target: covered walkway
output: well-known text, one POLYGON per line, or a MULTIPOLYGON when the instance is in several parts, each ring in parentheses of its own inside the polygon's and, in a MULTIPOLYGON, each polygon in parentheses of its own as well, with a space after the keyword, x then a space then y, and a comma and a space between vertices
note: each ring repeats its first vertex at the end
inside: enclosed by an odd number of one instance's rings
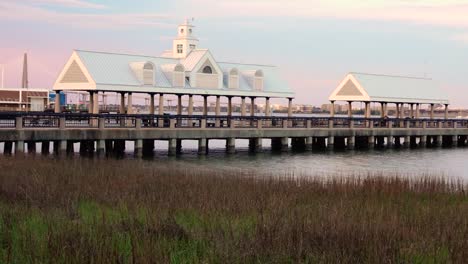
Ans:
POLYGON ((365 117, 370 119, 371 115, 370 103, 380 103, 381 108, 380 113, 382 118, 388 116, 388 104, 396 104, 396 118, 404 118, 408 117, 415 118, 420 118, 420 109, 423 104, 429 105, 430 109, 430 118, 434 120, 434 109, 436 105, 445 105, 445 119, 448 119, 448 106, 449 104, 448 97, 432 79, 399 76, 381 75, 362 73, 349 73, 336 89, 332 93, 329 98, 332 104, 331 110, 331 115, 334 116, 334 103, 337 101, 344 101, 348 102, 348 115, 352 118, 352 102, 359 102, 365 104, 365 117), (405 105, 408 105, 410 110, 409 116, 405 116, 403 110, 405 105))

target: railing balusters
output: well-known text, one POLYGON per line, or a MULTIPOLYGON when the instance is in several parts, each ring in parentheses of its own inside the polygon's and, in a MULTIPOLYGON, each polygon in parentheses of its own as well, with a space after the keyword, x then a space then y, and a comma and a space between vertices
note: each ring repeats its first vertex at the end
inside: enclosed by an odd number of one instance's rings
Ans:
POLYGON ((158 128, 178 128, 183 129, 190 128, 194 129, 201 128, 236 129, 234 128, 267 129, 313 129, 317 128, 350 129, 387 129, 391 128, 400 129, 451 129, 468 128, 468 120, 452 119, 417 119, 411 118, 401 119, 397 118, 327 117, 296 117, 274 116, 232 116, 172 115, 132 115, 110 114, 52 113, 30 113, 10 112, 8 113, 0 113, 0 128, 34 129, 46 128, 69 129, 73 128, 94 129, 124 129, 139 128, 143 129, 158 128))

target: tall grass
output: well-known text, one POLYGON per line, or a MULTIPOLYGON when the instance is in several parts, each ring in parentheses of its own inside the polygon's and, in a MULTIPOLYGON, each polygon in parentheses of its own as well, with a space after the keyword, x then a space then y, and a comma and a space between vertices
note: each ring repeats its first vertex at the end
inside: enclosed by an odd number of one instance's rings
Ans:
POLYGON ((2 158, 0 162, 0 263, 254 263, 429 263, 464 262, 468 257, 468 201, 463 183, 430 176, 410 178, 384 175, 372 175, 357 177, 309 177, 314 175, 258 177, 254 172, 236 172, 166 166, 137 160, 70 160, 2 158))

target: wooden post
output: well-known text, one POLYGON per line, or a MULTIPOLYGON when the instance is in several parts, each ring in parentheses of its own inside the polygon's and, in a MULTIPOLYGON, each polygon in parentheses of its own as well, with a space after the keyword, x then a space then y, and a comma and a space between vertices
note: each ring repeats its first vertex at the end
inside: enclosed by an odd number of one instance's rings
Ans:
POLYGON ((149 113, 150 115, 154 115, 155 111, 155 101, 154 94, 150 93, 150 106, 149 113))
POLYGON ((352 103, 350 100, 348 103, 348 117, 351 118, 352 118, 352 103))
POLYGON ((60 91, 56 91, 55 96, 55 100, 54 111, 55 113, 59 113, 61 112, 60 95, 60 91))
POLYGON ((177 108, 177 115, 181 115, 182 113, 182 95, 177 95, 178 99, 177 108))
POLYGON ((161 117, 164 113, 164 94, 160 93, 162 94, 159 94, 159 102, 158 113, 161 117))
POLYGON ((251 101, 250 112, 251 116, 254 116, 255 114, 255 97, 251 97, 251 101))
POLYGON ((203 115, 206 116, 207 116, 208 110, 208 104, 207 99, 208 101, 208 96, 206 95, 204 96, 203 97, 204 101, 203 108, 203 115))

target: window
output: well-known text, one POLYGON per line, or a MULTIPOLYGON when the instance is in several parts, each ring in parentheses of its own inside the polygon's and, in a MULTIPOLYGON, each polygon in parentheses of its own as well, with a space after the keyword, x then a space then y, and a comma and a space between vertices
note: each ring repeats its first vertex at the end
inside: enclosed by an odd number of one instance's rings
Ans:
POLYGON ((148 62, 144 64, 143 71, 143 84, 146 85, 154 85, 154 67, 152 63, 148 62))
POLYGON ((203 73, 206 74, 212 74, 213 72, 211 67, 209 66, 205 66, 203 69, 203 73))
POLYGON ((238 89, 239 87, 239 71, 235 68, 234 68, 230 70, 228 76, 228 88, 234 89, 238 89))
POLYGON ((183 28, 179 31, 182 33, 184 33, 184 29, 183 28))
POLYGON ((258 70, 255 72, 254 79, 254 90, 258 91, 262 91, 264 87, 264 75, 262 70, 258 70))
POLYGON ((189 33, 191 34, 192 33, 192 29, 189 29, 189 33))
POLYGON ((177 53, 179 54, 183 53, 183 44, 177 44, 177 53))
POLYGON ((183 65, 179 64, 177 64, 174 68, 172 84, 173 87, 184 87, 185 85, 185 69, 183 65))
POLYGON ((192 50, 196 48, 196 45, 192 44, 190 44, 190 49, 192 50))

